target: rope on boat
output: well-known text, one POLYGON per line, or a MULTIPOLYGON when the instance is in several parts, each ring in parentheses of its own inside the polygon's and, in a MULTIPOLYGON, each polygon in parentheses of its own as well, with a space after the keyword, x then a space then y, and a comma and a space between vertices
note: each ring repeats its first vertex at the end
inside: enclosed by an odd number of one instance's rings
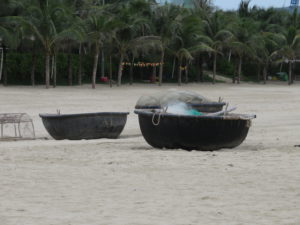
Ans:
POLYGON ((158 126, 160 123, 161 115, 167 111, 168 107, 164 107, 166 108, 163 108, 163 110, 158 112, 154 112, 152 118, 152 123, 154 126, 158 126), (155 116, 158 115, 157 121, 155 124, 155 116))
POLYGON ((154 126, 158 126, 160 124, 160 120, 162 112, 158 112, 158 118, 156 124, 154 120, 156 113, 157 112, 154 112, 152 118, 152 123, 154 126))

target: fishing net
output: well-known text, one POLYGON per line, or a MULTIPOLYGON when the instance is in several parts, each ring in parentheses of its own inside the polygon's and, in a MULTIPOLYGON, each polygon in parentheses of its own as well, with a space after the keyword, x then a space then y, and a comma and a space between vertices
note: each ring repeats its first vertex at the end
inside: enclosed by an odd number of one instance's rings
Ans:
POLYGON ((1 128, 0 135, 0 140, 7 140, 14 139, 12 140, 23 139, 35 139, 35 135, 34 126, 32 120, 29 115, 28 115, 24 113, 6 113, 4 114, 0 114, 0 130, 1 128))
POLYGON ((199 104, 208 103, 212 102, 212 101, 197 93, 190 91, 185 91, 173 89, 170 89, 170 90, 162 92, 157 93, 152 95, 144 96, 140 97, 140 98, 137 102, 135 108, 138 109, 157 108, 161 108, 178 103, 183 103, 191 105, 195 105, 199 104))

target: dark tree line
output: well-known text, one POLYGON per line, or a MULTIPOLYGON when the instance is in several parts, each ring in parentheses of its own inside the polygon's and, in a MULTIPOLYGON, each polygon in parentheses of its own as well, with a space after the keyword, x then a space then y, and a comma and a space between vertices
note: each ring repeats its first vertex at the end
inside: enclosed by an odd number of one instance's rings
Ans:
POLYGON ((47 88, 51 85, 56 86, 58 74, 57 66, 60 62, 60 56, 62 52, 66 55, 67 63, 68 85, 74 85, 74 73, 77 78, 76 83, 81 84, 84 71, 83 62, 88 58, 91 62, 92 71, 88 75, 94 89, 99 73, 101 77, 108 76, 111 81, 114 77, 118 86, 122 83, 125 69, 132 84, 136 71, 135 66, 141 67, 146 66, 143 61, 150 62, 152 76, 156 78, 159 86, 170 77, 165 76, 166 64, 173 66, 167 70, 172 77, 177 79, 179 86, 183 81, 188 82, 192 73, 198 82, 204 81, 204 65, 213 71, 212 82, 215 83, 219 62, 227 61, 233 68, 232 78, 233 82, 240 83, 243 76, 243 67, 245 63, 251 61, 257 69, 258 79, 266 82, 271 67, 281 68, 288 64, 288 83, 292 84, 294 79, 293 72, 299 53, 299 31, 300 23, 298 14, 296 10, 292 14, 283 10, 249 7, 249 1, 241 1, 238 11, 224 11, 216 9, 208 0, 192 0, 192 7, 187 8, 170 4, 160 5, 152 0, 58 0, 0 0, 0 43, 3 51, 0 67, 2 83, 7 86, 8 72, 7 53, 14 52, 25 55, 31 59, 30 80, 31 84, 35 86, 37 61, 43 58, 43 79, 47 88), (76 72, 72 66, 75 54, 77 62, 76 72))

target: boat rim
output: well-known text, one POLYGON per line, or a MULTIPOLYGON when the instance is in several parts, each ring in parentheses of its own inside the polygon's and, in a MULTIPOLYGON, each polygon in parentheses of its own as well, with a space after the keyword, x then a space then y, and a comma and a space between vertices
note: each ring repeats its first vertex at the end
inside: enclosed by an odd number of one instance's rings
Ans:
POLYGON ((243 114, 236 114, 230 113, 227 115, 218 116, 200 115, 186 115, 174 114, 163 112, 154 112, 137 109, 133 111, 135 112, 134 113, 140 115, 156 116, 155 115, 162 117, 187 118, 207 119, 211 119, 228 120, 248 120, 255 119, 256 117, 256 115, 243 114))
POLYGON ((112 115, 128 115, 131 113, 127 112, 96 112, 94 113, 86 113, 70 114, 50 114, 44 113, 45 114, 40 114, 38 115, 42 118, 58 118, 73 117, 90 116, 95 116, 112 115))
MULTIPOLYGON (((198 107, 202 106, 203 107, 208 106, 206 107, 217 106, 224 106, 227 104, 224 102, 206 102, 202 103, 195 104, 191 103, 186 103, 186 104, 191 106, 194 107, 198 107)), ((135 109, 158 109, 162 107, 159 105, 147 105, 145 106, 135 106, 135 109)))

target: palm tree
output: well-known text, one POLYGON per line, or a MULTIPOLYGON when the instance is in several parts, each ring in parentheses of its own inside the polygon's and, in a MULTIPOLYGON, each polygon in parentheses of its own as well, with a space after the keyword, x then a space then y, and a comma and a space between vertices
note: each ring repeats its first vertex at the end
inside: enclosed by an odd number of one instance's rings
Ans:
POLYGON ((85 23, 87 33, 87 37, 90 42, 94 47, 94 61, 93 65, 92 82, 92 87, 94 90, 96 82, 96 77, 98 64, 98 60, 100 51, 100 47, 102 46, 104 41, 112 35, 116 26, 116 21, 111 17, 107 17, 110 15, 100 14, 96 13, 95 15, 90 15, 86 20, 86 25, 85 23))
POLYGON ((86 20, 88 16, 90 13, 92 7, 91 2, 83 0, 77 0, 75 1, 67 0, 66 4, 72 5, 74 11, 76 15, 73 19, 73 23, 76 27, 77 28, 72 30, 77 31, 77 33, 74 40, 75 44, 79 45, 78 50, 79 59, 78 64, 78 84, 82 86, 82 74, 83 70, 82 65, 83 62, 84 48, 87 43, 88 39, 86 31, 87 27, 86 26, 86 20))
MULTIPOLYGON (((244 58, 248 58, 255 59, 257 55, 257 50, 260 48, 259 45, 261 43, 261 39, 257 32, 257 28, 258 24, 254 21, 250 19, 244 18, 246 19, 239 19, 236 23, 232 24, 232 25, 231 29, 234 36, 230 40, 229 46, 232 51, 232 52, 238 59, 238 73, 237 82, 239 85, 241 78, 243 60, 244 58)), ((235 82, 235 78, 233 78, 233 82, 235 82)))
POLYGON ((134 10, 129 7, 135 2, 129 4, 125 4, 123 8, 119 12, 118 18, 116 19, 117 23, 117 31, 113 37, 114 43, 119 54, 118 78, 117 85, 120 87, 123 73, 123 64, 124 60, 128 55, 130 53, 134 55, 137 55, 139 51, 147 51, 151 48, 157 48, 157 46, 161 46, 161 41, 160 37, 155 36, 151 35, 147 35, 150 31, 150 21, 140 13, 138 9, 134 10))
POLYGON ((210 45, 210 47, 214 50, 213 55, 213 83, 215 83, 216 70, 217 62, 217 55, 222 53, 223 48, 227 46, 234 36, 231 31, 225 28, 227 24, 224 24, 225 21, 220 11, 216 11, 212 16, 207 18, 204 22, 206 26, 205 27, 205 31, 206 36, 204 37, 210 45))
MULTIPOLYGON (((178 86, 181 86, 182 82, 182 73, 183 69, 187 74, 188 67, 187 69, 189 63, 193 60, 193 57, 188 49, 182 48, 175 53, 175 55, 178 60, 178 86), (183 64, 182 64, 185 59, 185 67, 183 67, 183 64)), ((187 82, 187 77, 186 80, 187 82)))
POLYGON ((118 77, 117 85, 120 86, 121 84, 123 72, 123 63, 125 58, 127 58, 129 52, 133 53, 133 55, 137 55, 138 53, 136 52, 141 51, 148 51, 149 48, 156 48, 159 44, 160 46, 161 40, 156 36, 144 36, 138 37, 130 40, 122 39, 118 39, 116 35, 114 38, 114 43, 115 43, 118 50, 119 56, 118 77))
POLYGON ((192 0, 193 8, 200 9, 204 12, 209 13, 207 14, 211 13, 212 9, 213 9, 212 0, 192 0))
MULTIPOLYGON (((257 48, 256 55, 257 53, 256 61, 258 65, 258 70, 260 70, 260 67, 263 66, 263 76, 264 84, 266 84, 268 69, 270 65, 272 62, 272 53, 277 50, 278 50, 280 43, 281 39, 281 35, 277 33, 269 32, 261 32, 259 40, 256 47, 257 48)), ((261 71, 257 72, 260 73, 260 72, 261 71)))
POLYGON ((259 35, 261 40, 257 44, 257 48, 260 48, 256 51, 257 57, 255 62, 258 64, 258 79, 260 82, 260 70, 262 66, 264 84, 266 84, 268 70, 271 65, 272 61, 272 53, 277 50, 278 50, 281 38, 281 34, 285 32, 285 27, 287 23, 289 17, 291 17, 288 12, 284 11, 279 11, 272 8, 266 9, 259 8, 254 6, 251 10, 250 14, 253 19, 258 22, 258 26, 259 26, 258 30, 260 31, 259 35))
POLYGON ((181 24, 182 19, 181 12, 182 12, 180 7, 174 5, 168 4, 166 4, 155 9, 152 18, 156 29, 155 34, 160 37, 161 41, 160 51, 161 51, 160 61, 159 76, 159 86, 163 85, 162 84, 162 81, 164 64, 165 52, 168 47, 171 43, 174 38, 176 38, 179 32, 181 24))
POLYGON ((67 10, 62 5, 59 0, 55 0, 51 1, 47 0, 43 1, 35 1, 33 0, 30 5, 26 9, 24 15, 15 18, 25 29, 29 29, 35 35, 37 39, 42 45, 45 57, 45 78, 46 88, 49 88, 50 84, 50 59, 52 55, 54 55, 58 48, 58 44, 63 40, 68 37, 72 35, 71 29, 66 29, 63 25, 70 17, 67 10))
POLYGON ((12 16, 18 15, 19 13, 19 6, 17 1, 9 0, 4 0, 0 2, 0 45, 2 49, 2 58, 0 58, 0 79, 1 81, 3 75, 3 85, 7 85, 7 65, 6 61, 7 49, 9 47, 15 48, 18 46, 20 39, 20 34, 18 29, 17 28, 15 23, 9 19, 12 16))
POLYGON ((196 55, 202 52, 208 52, 213 53, 216 51, 210 47, 206 37, 203 33, 202 29, 203 25, 201 20, 196 16, 187 11, 186 14, 181 17, 183 17, 181 21, 177 36, 173 37, 172 44, 168 50, 174 54, 177 59, 178 63, 178 85, 181 85, 182 80, 181 76, 183 69, 186 75, 186 82, 188 79, 187 75, 188 73, 188 66, 194 58, 193 55, 196 55), (183 68, 183 62, 185 62, 185 66, 183 68))
POLYGON ((249 6, 249 5, 251 1, 252 0, 241 0, 240 4, 239 5, 238 14, 240 18, 249 17, 251 14, 251 10, 249 6))
POLYGON ((272 53, 271 57, 279 59, 277 62, 283 62, 288 63, 289 67, 289 75, 288 84, 290 85, 293 83, 292 72, 293 65, 300 56, 300 34, 298 30, 293 26, 290 26, 286 33, 279 35, 281 40, 280 41, 280 48, 272 53))
MULTIPOLYGON (((200 43, 205 43, 205 45, 207 45, 211 46, 213 42, 207 34, 208 29, 206 29, 209 28, 208 24, 208 18, 213 17, 213 11, 212 1, 210 0, 193 0, 193 6, 191 10, 192 15, 202 22, 195 22, 200 25, 199 26, 200 31, 198 41, 200 43)), ((197 52, 196 59, 196 64, 198 68, 197 77, 197 82, 203 82, 203 64, 207 55, 208 52, 212 51, 210 50, 207 52, 204 48, 204 51, 201 51, 197 52)))

